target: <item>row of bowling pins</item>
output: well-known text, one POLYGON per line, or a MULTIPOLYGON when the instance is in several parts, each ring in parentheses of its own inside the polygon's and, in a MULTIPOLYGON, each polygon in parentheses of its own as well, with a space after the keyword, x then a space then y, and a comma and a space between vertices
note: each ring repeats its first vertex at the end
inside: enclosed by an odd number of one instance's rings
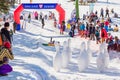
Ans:
MULTIPOLYGON (((78 59, 78 67, 80 72, 83 72, 84 71, 89 67, 90 61, 92 57, 92 52, 90 48, 90 42, 88 39, 87 44, 87 50, 86 47, 85 42, 83 42, 81 43, 82 49, 81 47, 80 53, 78 59)), ((102 43, 99 48, 99 55, 98 55, 96 60, 97 70, 100 72, 104 72, 108 67, 109 59, 109 55, 107 50, 107 46, 106 43, 102 43)))
MULTIPOLYGON (((56 71, 60 71, 61 68, 63 68, 67 67, 72 57, 72 54, 70 46, 70 38, 69 40, 64 42, 63 47, 62 53, 60 49, 60 45, 59 43, 55 43, 56 50, 56 54, 53 60, 53 66, 56 71)), ((90 42, 88 39, 87 44, 87 49, 86 46, 85 42, 82 42, 81 45, 80 49, 80 53, 78 57, 78 67, 80 72, 81 72, 85 71, 86 67, 87 69, 90 63, 90 61, 92 57, 92 52, 90 48, 90 42)), ((105 71, 108 66, 109 60, 109 56, 107 50, 107 45, 104 43, 102 43, 99 48, 100 49, 99 54, 96 61, 98 71, 103 72, 105 71)))
POLYGON ((61 53, 60 46, 61 45, 57 42, 55 43, 56 53, 56 54, 53 60, 53 66, 56 71, 60 71, 61 68, 66 68, 68 65, 71 59, 72 55, 72 53, 70 47, 70 39, 67 40, 69 41, 64 41, 63 45, 63 49, 61 53))

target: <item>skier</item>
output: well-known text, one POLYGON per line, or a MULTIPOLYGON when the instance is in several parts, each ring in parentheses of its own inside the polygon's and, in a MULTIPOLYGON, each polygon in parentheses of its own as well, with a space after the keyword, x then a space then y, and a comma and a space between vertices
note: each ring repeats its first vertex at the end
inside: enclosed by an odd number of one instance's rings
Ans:
POLYGON ((41 20, 42 26, 43 29, 45 25, 44 18, 44 16, 41 20))

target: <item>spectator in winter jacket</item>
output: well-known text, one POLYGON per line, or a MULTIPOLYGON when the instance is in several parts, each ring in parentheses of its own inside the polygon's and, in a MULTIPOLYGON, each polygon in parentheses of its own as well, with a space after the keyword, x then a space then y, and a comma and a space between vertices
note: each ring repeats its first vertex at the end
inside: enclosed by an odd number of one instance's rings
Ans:
POLYGON ((83 22, 82 23, 80 26, 80 34, 82 38, 84 36, 85 26, 83 22))
POLYGON ((108 17, 109 24, 110 23, 112 23, 112 21, 110 17, 108 17))
POLYGON ((110 24, 108 30, 109 31, 113 31, 113 27, 112 29, 110 24))
POLYGON ((109 18, 109 10, 110 9, 106 8, 106 13, 105 17, 107 17, 108 16, 109 18))
POLYGON ((96 41, 97 44, 100 43, 100 34, 99 27, 97 27, 95 31, 96 41))
POLYGON ((104 26, 105 29, 108 33, 108 26, 104 26))
POLYGON ((101 28, 101 36, 102 42, 101 40, 102 44, 106 39, 107 37, 107 33, 105 29, 103 28, 101 28))
POLYGON ((103 8, 101 8, 100 15, 100 17, 104 17, 104 12, 103 8))
POLYGON ((9 29, 9 22, 7 22, 4 24, 4 28, 1 29, 2 38, 3 42, 8 41, 11 43, 11 39, 9 29))
POLYGON ((113 39, 108 39, 108 53, 110 50, 114 50, 114 43, 113 39))
POLYGON ((86 27, 84 35, 85 35, 85 38, 89 37, 89 25, 86 21, 86 27))
POLYGON ((95 40, 95 26, 92 24, 90 24, 89 31, 90 36, 90 40, 95 40))
POLYGON ((108 20, 107 19, 104 23, 106 27, 107 26, 110 24, 108 20))
POLYGON ((112 7, 111 11, 112 15, 114 13, 114 9, 112 7))
POLYGON ((120 52, 120 39, 116 36, 115 35, 115 40, 114 46, 115 48, 113 49, 118 51, 116 52, 120 52))
POLYGON ((71 29, 69 33, 70 37, 74 37, 74 35, 75 25, 74 23, 71 27, 71 29))
POLYGON ((62 21, 62 23, 60 27, 60 34, 65 34, 63 33, 65 30, 65 21, 62 21))
POLYGON ((31 13, 29 13, 28 18, 28 23, 30 23, 31 19, 31 13))
POLYGON ((113 35, 112 37, 111 33, 108 33, 108 36, 106 42, 107 44, 108 42, 113 40, 113 35))

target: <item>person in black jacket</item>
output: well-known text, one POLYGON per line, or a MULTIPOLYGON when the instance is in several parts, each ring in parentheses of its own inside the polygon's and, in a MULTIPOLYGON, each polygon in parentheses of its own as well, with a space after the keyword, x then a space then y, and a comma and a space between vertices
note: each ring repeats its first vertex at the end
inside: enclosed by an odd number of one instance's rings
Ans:
POLYGON ((1 33, 3 42, 8 41, 11 43, 11 39, 9 29, 9 24, 10 26, 9 22, 5 22, 4 26, 5 27, 1 29, 1 33))
POLYGON ((95 28, 93 24, 90 24, 89 31, 90 36, 90 40, 95 40, 95 28))

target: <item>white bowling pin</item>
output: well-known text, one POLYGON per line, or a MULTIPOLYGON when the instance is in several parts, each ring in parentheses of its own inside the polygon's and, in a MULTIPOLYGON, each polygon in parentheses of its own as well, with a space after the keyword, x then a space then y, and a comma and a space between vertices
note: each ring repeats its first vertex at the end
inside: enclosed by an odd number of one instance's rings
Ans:
POLYGON ((67 50, 69 59, 69 63, 71 61, 72 57, 71 45, 69 44, 71 44, 71 40, 69 38, 68 40, 68 45, 67 50))
POLYGON ((61 63, 62 65, 62 56, 60 50, 60 45, 56 45, 57 47, 56 54, 53 60, 53 66, 56 71, 60 71, 60 70, 62 67, 61 63))
POLYGON ((63 45, 62 58, 62 67, 64 68, 68 66, 69 60, 69 56, 67 55, 69 55, 67 51, 68 50, 67 47, 68 46, 66 41, 64 41, 63 45))
POLYGON ((108 68, 110 58, 108 52, 107 48, 107 44, 105 42, 104 47, 104 52, 105 64, 105 68, 108 68))
POLYGON ((90 48, 90 40, 88 40, 87 43, 87 51, 86 49, 88 56, 88 66, 92 57, 92 52, 90 48))
POLYGON ((56 41, 55 43, 55 47, 56 51, 58 51, 59 53, 60 49, 60 43, 56 41))
POLYGON ((80 72, 83 72, 88 66, 88 55, 86 51, 86 48, 85 43, 84 41, 81 45, 83 46, 81 50, 80 51, 80 55, 78 59, 78 67, 80 72))
POLYGON ((100 46, 100 50, 99 54, 97 58, 97 62, 96 60, 97 64, 97 68, 99 72, 104 72, 105 70, 105 63, 104 52, 104 48, 102 43, 100 46))

